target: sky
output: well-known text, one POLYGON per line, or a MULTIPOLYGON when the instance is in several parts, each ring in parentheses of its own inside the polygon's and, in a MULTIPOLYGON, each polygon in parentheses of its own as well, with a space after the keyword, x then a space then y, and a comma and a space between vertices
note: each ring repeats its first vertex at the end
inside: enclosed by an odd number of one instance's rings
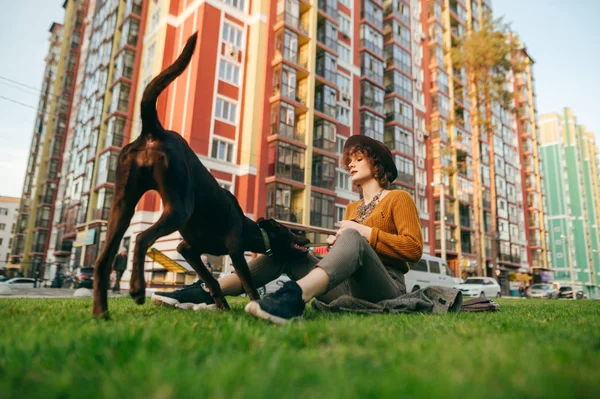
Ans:
MULTIPOLYGON (((597 141, 600 145, 600 113, 598 97, 600 90, 600 33, 600 0, 491 0, 495 16, 504 16, 505 22, 510 22, 513 30, 520 35, 535 63, 534 68, 538 111, 539 115, 551 112, 560 112, 563 107, 567 106, 572 108, 580 124, 596 134, 597 141)), ((62 22, 64 11, 62 7, 64 0, 18 0, 0 12, 0 115, 0 195, 20 196, 22 188, 39 95, 38 91, 17 86, 3 79, 8 79, 40 89, 48 46, 49 28, 53 22, 62 22), (22 103, 17 104, 1 97, 22 103)))

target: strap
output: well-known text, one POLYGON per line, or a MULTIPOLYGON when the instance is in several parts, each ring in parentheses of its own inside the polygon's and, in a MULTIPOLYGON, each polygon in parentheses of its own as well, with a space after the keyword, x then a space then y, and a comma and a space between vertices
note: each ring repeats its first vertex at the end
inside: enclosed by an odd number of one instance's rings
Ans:
POLYGON ((268 235, 264 229, 260 228, 259 228, 263 237, 263 239, 265 247, 265 254, 269 256, 270 257, 274 255, 270 246, 270 241, 268 235))

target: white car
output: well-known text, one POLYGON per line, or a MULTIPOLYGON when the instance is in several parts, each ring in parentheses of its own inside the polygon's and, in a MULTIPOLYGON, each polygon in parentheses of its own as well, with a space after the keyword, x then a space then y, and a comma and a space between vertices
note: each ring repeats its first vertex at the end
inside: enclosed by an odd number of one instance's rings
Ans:
POLYGON ((419 262, 410 265, 410 270, 405 275, 405 281, 406 289, 408 293, 423 289, 431 285, 451 288, 455 287, 457 283, 456 279, 452 276, 446 263, 443 259, 427 255, 423 255, 419 262))
POLYGON ((463 293, 463 297, 486 297, 490 298, 495 297, 499 298, 501 295, 501 288, 495 279, 490 277, 470 277, 465 280, 465 282, 456 287, 463 293))
POLYGON ((0 284, 4 285, 8 285, 11 287, 21 287, 34 288, 35 280, 30 278, 16 277, 17 278, 12 278, 3 282, 0 282, 0 284))

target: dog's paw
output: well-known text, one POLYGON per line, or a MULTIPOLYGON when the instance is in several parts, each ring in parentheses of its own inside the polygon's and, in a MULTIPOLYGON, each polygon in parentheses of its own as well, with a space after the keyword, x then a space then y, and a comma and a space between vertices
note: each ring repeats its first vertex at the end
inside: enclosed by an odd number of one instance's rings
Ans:
POLYGON ((136 290, 132 289, 130 290, 130 294, 131 298, 135 301, 136 304, 141 305, 145 303, 145 290, 144 288, 136 290))

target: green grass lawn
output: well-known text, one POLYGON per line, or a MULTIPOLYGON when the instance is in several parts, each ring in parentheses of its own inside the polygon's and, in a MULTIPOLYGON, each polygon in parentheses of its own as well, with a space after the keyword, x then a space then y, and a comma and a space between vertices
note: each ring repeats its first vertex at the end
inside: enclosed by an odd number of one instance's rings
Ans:
POLYGON ((270 397, 327 398, 431 397, 450 398, 597 398, 600 394, 600 301, 566 301, 500 300, 502 311, 498 313, 431 315, 394 315, 368 316, 324 314, 308 311, 303 321, 284 326, 269 325, 243 313, 244 298, 229 299, 233 311, 226 313, 201 313, 155 307, 148 302, 138 307, 127 297, 109 301, 112 318, 109 322, 91 319, 91 299, 0 299, 0 397, 5 398, 215 398, 270 397))

